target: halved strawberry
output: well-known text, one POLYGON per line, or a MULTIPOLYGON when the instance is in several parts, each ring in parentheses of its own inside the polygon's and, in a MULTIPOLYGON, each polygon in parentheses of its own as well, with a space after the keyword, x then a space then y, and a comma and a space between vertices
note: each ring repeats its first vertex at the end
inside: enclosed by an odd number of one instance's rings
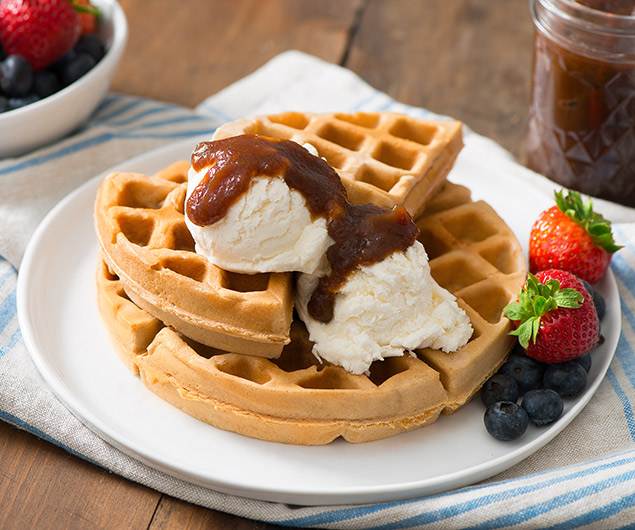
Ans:
POLYGON ((584 204, 579 192, 569 191, 566 197, 560 191, 555 193, 556 205, 542 212, 534 224, 530 232, 529 249, 529 268, 532 273, 554 268, 568 271, 592 284, 597 282, 603 277, 610 262, 612 254, 622 247, 614 243, 610 222, 600 214, 593 211, 593 207, 590 199, 584 204))
POLYGON ((597 344, 599 336, 599 320, 590 294, 579 279, 567 271, 553 269, 539 272, 536 276, 529 274, 524 288, 520 290, 518 301, 508 304, 504 309, 504 314, 514 322, 516 329, 510 334, 518 336, 519 342, 529 356, 541 361, 551 363, 564 362, 578 357, 588 352, 597 344))

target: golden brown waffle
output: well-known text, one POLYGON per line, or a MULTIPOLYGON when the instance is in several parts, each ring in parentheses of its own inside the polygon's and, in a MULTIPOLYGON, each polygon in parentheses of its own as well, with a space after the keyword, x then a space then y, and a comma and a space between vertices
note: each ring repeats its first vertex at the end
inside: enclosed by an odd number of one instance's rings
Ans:
POLYGON ((446 182, 440 193, 431 200, 424 213, 416 222, 421 231, 419 238, 427 252, 433 278, 443 287, 454 294, 470 318, 474 331, 470 340, 464 347, 450 355, 438 350, 425 349, 417 353, 419 357, 438 371, 448 396, 444 413, 450 413, 462 406, 502 364, 516 339, 507 333, 511 330, 509 321, 502 313, 503 308, 516 297, 526 278, 526 266, 522 250, 512 231, 488 204, 482 201, 472 202, 467 188, 446 182))
POLYGON ((462 147, 461 123, 457 121, 420 121, 400 114, 387 112, 342 114, 316 114, 288 112, 282 114, 258 117, 250 120, 242 120, 226 124, 217 129, 213 138, 218 139, 244 134, 256 134, 283 139, 291 139, 301 144, 309 143, 317 149, 319 156, 324 158, 339 174, 347 190, 349 200, 355 204, 373 203, 384 206, 403 205, 414 218, 420 214, 426 202, 436 191, 445 179, 462 147))
POLYGON ((277 360, 224 352, 189 340, 172 328, 151 317, 131 301, 106 266, 100 266, 97 277, 100 311, 117 349, 134 373, 138 373, 146 386, 170 403, 193 416, 219 428, 266 440, 307 445, 325 444, 340 436, 352 442, 361 442, 385 437, 434 422, 444 407, 446 395, 438 374, 416 358, 407 356, 389 359, 373 366, 370 377, 353 375, 339 367, 319 364, 313 355, 306 331, 301 321, 294 322, 291 333, 292 339, 277 360), (139 320, 161 328, 145 351, 139 352, 134 341, 135 330, 142 334, 149 326, 118 316, 122 312, 139 315, 139 320), (129 326, 124 332, 119 328, 129 326))
MULTIPOLYGON (((441 413, 450 414, 468 401, 484 382, 504 361, 515 339, 507 334, 511 326, 501 310, 517 293, 525 278, 525 266, 520 246, 511 231, 489 206, 482 202, 472 202, 467 188, 446 183, 417 222, 421 229, 421 239, 428 250, 432 274, 438 282, 459 297, 459 303, 471 318, 474 334, 466 346, 451 354, 430 350, 417 351, 417 358, 406 355, 373 363, 368 376, 351 374, 340 367, 319 363, 312 354, 306 331, 301 322, 295 321, 291 329, 291 340, 277 360, 220 351, 189 340, 169 326, 162 327, 145 350, 139 353, 139 345, 147 341, 147 315, 128 298, 114 276, 102 267, 98 275, 101 313, 117 347, 135 366, 147 387, 170 403, 197 418, 219 428, 266 440, 305 445, 325 444, 340 436, 351 442, 367 442, 424 426, 435 421, 441 413), (139 325, 131 315, 138 315, 139 325)), ((156 319, 154 325, 163 325, 156 319)))
POLYGON ((102 260, 99 265, 97 273, 98 296, 97 297, 99 310, 103 318, 108 324, 108 328, 121 360, 136 375, 140 374, 135 359, 139 354, 144 353, 164 324, 130 301, 125 292, 122 283, 117 276, 110 272, 106 263, 102 260))
POLYGON ((126 293, 139 307, 195 340, 208 345, 249 355, 278 356, 289 339, 289 332, 292 316, 293 298, 290 274, 275 274, 241 275, 222 270, 194 252, 194 242, 184 222, 183 208, 186 192, 188 162, 179 162, 151 177, 133 173, 113 173, 105 179, 98 192, 95 208, 95 224, 102 252, 109 267, 121 280, 126 293))

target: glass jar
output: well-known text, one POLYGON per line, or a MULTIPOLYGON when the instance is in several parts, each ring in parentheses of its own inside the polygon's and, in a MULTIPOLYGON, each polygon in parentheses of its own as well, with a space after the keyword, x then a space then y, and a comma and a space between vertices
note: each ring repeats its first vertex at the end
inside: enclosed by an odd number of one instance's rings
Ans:
POLYGON ((527 165, 565 187, 631 206, 635 206, 635 0, 530 0, 530 8, 535 27, 534 59, 527 141, 527 165))

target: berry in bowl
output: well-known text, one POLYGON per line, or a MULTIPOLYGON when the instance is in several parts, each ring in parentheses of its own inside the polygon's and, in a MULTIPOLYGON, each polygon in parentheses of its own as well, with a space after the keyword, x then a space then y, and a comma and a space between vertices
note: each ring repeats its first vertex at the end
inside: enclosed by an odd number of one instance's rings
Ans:
POLYGON ((18 156, 62 138, 80 127, 89 117, 107 92, 124 50, 127 37, 127 23, 122 8, 113 0, 42 0, 35 2, 24 0, 3 0, 0 4, 0 158, 18 156))

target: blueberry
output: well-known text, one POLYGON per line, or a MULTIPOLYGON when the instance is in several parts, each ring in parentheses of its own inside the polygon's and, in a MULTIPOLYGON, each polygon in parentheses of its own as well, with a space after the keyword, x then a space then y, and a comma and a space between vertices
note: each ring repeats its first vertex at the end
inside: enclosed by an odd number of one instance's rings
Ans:
POLYGON ((524 434, 528 426, 529 421, 527 413, 523 408, 514 402, 506 401, 501 401, 493 404, 487 408, 484 417, 484 423, 487 430, 491 436, 500 441, 512 441, 517 439, 524 434))
POLYGON ((543 368, 540 363, 524 354, 520 355, 516 353, 512 353, 500 369, 499 373, 511 376, 515 379, 518 385, 520 396, 530 390, 540 388, 542 384, 543 374, 543 368))
POLYGON ((52 71, 61 79, 63 72, 69 63, 77 57, 77 53, 72 49, 63 55, 52 64, 48 68, 52 71))
POLYGON ((82 53, 78 54, 68 62, 62 71, 61 76, 62 82, 65 86, 69 85, 84 75, 94 67, 96 63, 95 59, 89 55, 82 53))
POLYGON ((9 104, 8 99, 4 96, 0 95, 0 113, 7 112, 5 111, 11 110, 11 106, 9 104))
POLYGON ((604 318, 606 311, 606 303, 604 297, 598 292, 595 289, 592 296, 593 302, 595 306, 599 321, 604 318))
POLYGON ((594 290, 591 284, 587 281, 583 279, 578 277, 578 278, 584 286, 589 293, 590 294, 592 295, 594 291, 594 290))
POLYGON ((498 401, 508 401, 515 402, 518 400, 519 394, 518 384, 514 378, 505 374, 495 374, 484 384, 481 390, 481 402, 487 407, 498 401))
POLYGON ((83 53, 90 55, 98 62, 105 55, 105 48, 99 36, 95 34, 86 34, 81 37, 75 46, 74 49, 78 54, 83 53))
POLYGON ((26 96, 31 92, 33 83, 33 74, 32 69, 28 61, 23 57, 19 55, 10 55, 4 59, 0 65, 0 88, 5 96, 19 98, 26 96))
POLYGON ((545 388, 551 389, 555 391, 563 397, 572 397, 578 394, 585 388, 587 381, 587 373, 580 363, 573 361, 569 361, 564 363, 552 364, 545 370, 543 383, 545 388))
POLYGON ((592 365, 592 360, 590 352, 587 352, 587 353, 574 359, 573 360, 573 361, 578 363, 579 364, 584 368, 587 373, 589 372, 592 365))
POLYGON ((17 109, 34 103, 40 99, 36 94, 32 93, 24 97, 16 98, 18 97, 8 98, 8 102, 11 109, 17 109))
POLYGON ((601 294, 594 289, 590 283, 584 280, 580 279, 583 284, 592 297, 593 302, 595 306, 599 321, 602 320, 605 314, 606 306, 605 300, 601 294))
POLYGON ((58 78, 52 70, 42 70, 35 73, 34 77, 33 92, 41 98, 45 98, 55 93, 61 89, 61 84, 58 78))
POLYGON ((564 403, 560 395, 552 389, 537 389, 528 391, 523 398, 521 404, 522 408, 527 412, 528 417, 531 422, 538 426, 546 425, 555 421, 562 415, 564 408, 564 403))

